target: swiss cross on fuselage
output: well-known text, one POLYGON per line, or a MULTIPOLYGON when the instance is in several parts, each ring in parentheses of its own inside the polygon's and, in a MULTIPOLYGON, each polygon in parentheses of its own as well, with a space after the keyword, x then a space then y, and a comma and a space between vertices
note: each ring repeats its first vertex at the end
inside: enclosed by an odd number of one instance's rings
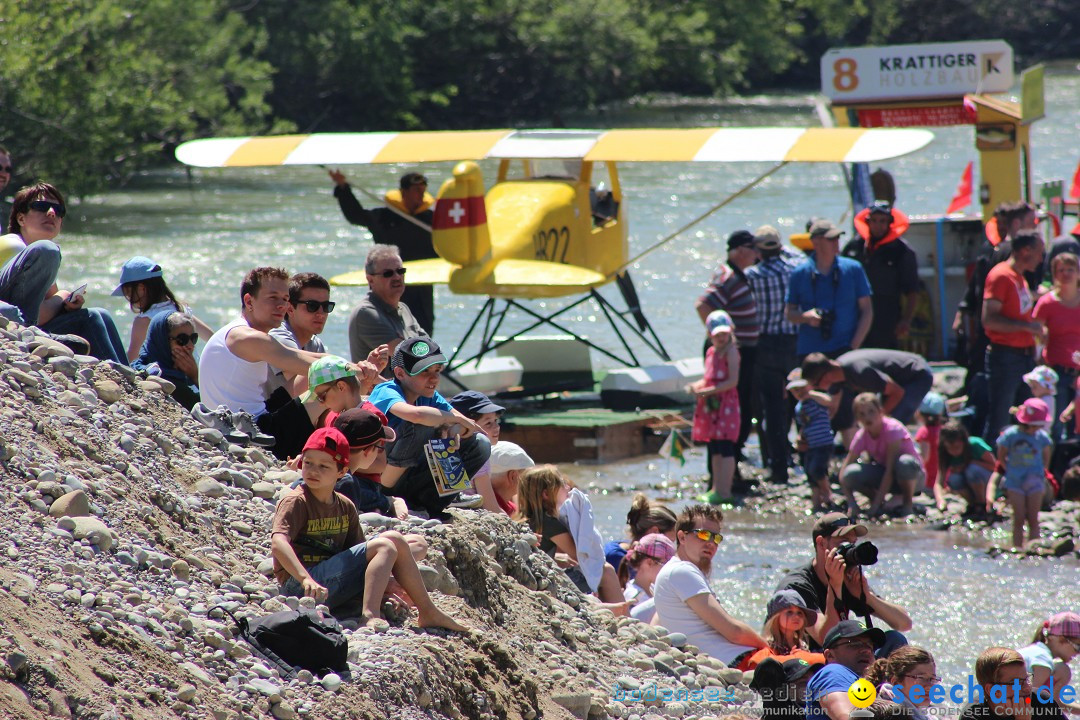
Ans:
POLYGON ((462 219, 466 214, 466 210, 459 201, 455 200, 451 209, 447 213, 453 220, 455 224, 460 224, 462 219))

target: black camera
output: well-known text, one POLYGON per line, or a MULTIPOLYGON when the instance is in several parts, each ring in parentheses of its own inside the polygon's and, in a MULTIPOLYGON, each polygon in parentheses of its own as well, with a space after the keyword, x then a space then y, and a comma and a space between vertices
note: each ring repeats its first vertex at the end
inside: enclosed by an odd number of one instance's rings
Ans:
POLYGON ((868 540, 858 544, 849 542, 841 543, 837 548, 837 555, 841 557, 848 568, 859 566, 868 566, 876 564, 878 560, 878 548, 870 541, 868 540))
POLYGON ((835 317, 835 310, 830 310, 817 308, 816 311, 820 317, 818 327, 822 340, 827 340, 831 339, 835 317))

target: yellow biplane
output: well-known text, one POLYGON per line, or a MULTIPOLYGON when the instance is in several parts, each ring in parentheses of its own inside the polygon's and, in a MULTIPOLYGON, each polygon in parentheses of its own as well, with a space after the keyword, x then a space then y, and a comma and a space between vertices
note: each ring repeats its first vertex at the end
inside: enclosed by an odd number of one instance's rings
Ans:
MULTIPOLYGON (((431 239, 440 258, 407 263, 410 284, 447 284, 453 293, 485 295, 489 298, 457 348, 461 350, 476 327, 483 321, 479 352, 460 362, 451 357, 451 369, 481 357, 503 344, 546 323, 625 365, 641 365, 621 332, 616 331, 629 357, 622 357, 591 342, 556 321, 559 316, 592 298, 617 331, 620 322, 666 361, 671 359, 643 314, 627 269, 644 255, 722 207, 790 162, 875 162, 914 152, 932 141, 932 132, 913 129, 807 128, 694 128, 686 129, 558 130, 514 130, 321 134, 193 140, 178 147, 175 157, 187 165, 203 167, 459 162, 436 196, 431 239), (773 162, 771 168, 697 219, 632 258, 629 253, 625 205, 616 167, 618 162, 773 162), (528 314, 535 322, 506 340, 494 340, 511 307, 528 314), (544 315, 518 301, 580 295, 580 300, 544 315), (481 172, 475 160, 499 160, 497 180, 486 193, 481 172), (618 310, 596 289, 615 280, 628 307, 618 310), (606 173, 607 189, 594 184, 601 163, 606 173)), ((336 285, 363 285, 367 281, 362 270, 332 277, 336 285)))

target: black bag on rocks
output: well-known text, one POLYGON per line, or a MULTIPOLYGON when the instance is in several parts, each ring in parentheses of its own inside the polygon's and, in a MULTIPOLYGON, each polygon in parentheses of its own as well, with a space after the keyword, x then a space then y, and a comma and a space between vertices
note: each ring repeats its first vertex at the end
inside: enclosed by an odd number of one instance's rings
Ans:
POLYGON ((222 607, 240 628, 240 635, 261 655, 278 666, 288 677, 293 677, 301 669, 306 669, 321 676, 329 672, 342 672, 347 670, 348 642, 339 623, 332 617, 323 618, 311 609, 288 610, 257 618, 237 618, 222 607))

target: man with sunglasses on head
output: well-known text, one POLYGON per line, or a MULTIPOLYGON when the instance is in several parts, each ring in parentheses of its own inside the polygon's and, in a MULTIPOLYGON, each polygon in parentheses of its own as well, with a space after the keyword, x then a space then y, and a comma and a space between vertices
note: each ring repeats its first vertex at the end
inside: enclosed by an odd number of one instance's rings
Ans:
POLYGON ((383 345, 387 345, 391 356, 400 341, 427 334, 402 298, 406 290, 404 265, 398 248, 393 245, 377 245, 369 251, 365 264, 369 292, 352 311, 349 322, 349 337, 351 358, 355 361, 367 358, 372 351, 383 345))
MULTIPOLYGON (((353 193, 344 175, 339 170, 331 170, 329 174, 335 183, 334 194, 347 221, 370 229, 375 243, 395 247, 397 253, 406 261, 438 258, 432 243, 431 230, 434 198, 427 194, 428 180, 419 172, 407 172, 400 178, 399 189, 388 191, 384 197, 387 208, 364 209, 353 193)), ((404 297, 426 335, 434 334, 434 292, 431 284, 406 287, 404 297)))
POLYGON ((871 625, 870 616, 875 615, 894 628, 883 635, 886 646, 881 656, 885 658, 892 649, 908 644, 902 633, 911 630, 912 622, 905 609, 880 598, 872 591, 860 566, 848 567, 838 552, 840 545, 854 542, 868 534, 868 528, 862 524, 854 523, 843 513, 835 512, 822 515, 813 527, 812 536, 815 552, 813 560, 806 565, 790 571, 777 585, 776 590, 792 589, 799 593, 809 609, 818 610, 818 620, 814 626, 808 628, 813 650, 819 642, 823 648, 830 630, 853 614, 862 617, 867 626, 871 625))
POLYGON ((823 642, 826 665, 811 678, 806 687, 806 717, 811 720, 848 720, 855 707, 850 700, 848 690, 875 660, 875 651, 886 644, 885 634, 879 629, 873 628, 854 620, 846 620, 834 626, 826 635, 823 642))
POLYGON ((703 652, 731 667, 736 667, 758 649, 768 646, 765 640, 745 623, 732 617, 721 605, 709 585, 708 579, 714 558, 723 539, 721 532, 722 514, 718 507, 705 504, 690 505, 682 511, 676 521, 677 552, 662 568, 654 581, 653 594, 657 622, 672 632, 680 632, 703 652))
MULTIPOLYGON (((289 307, 281 326, 270 330, 269 334, 284 346, 294 349, 321 354, 328 352, 319 336, 323 330, 329 316, 336 304, 330 300, 330 287, 328 281, 319 274, 312 272, 295 273, 289 280, 289 307)), ((308 389, 306 375, 297 375, 272 367, 272 371, 291 395, 298 396, 308 389)))

